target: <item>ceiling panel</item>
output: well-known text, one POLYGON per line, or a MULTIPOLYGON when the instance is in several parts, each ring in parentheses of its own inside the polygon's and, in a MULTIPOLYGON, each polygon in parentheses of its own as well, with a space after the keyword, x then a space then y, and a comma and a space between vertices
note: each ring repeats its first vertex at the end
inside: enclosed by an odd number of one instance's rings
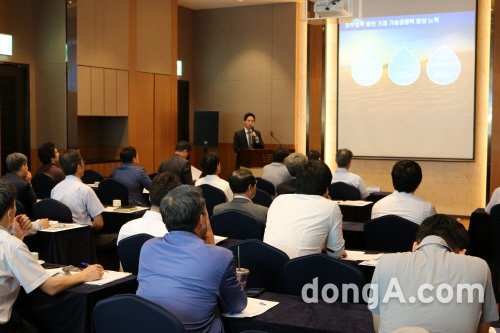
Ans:
POLYGON ((221 8, 242 6, 259 5, 271 4, 284 3, 296 2, 296 0, 242 0, 244 1, 236 0, 178 0, 178 5, 184 7, 195 10, 221 8))

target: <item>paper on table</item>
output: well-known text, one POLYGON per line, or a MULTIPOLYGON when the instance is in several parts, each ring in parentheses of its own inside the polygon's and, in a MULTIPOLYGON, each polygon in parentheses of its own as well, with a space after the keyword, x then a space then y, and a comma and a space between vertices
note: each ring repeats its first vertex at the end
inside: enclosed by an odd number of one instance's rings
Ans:
POLYGON ((362 251, 358 251, 346 250, 347 255, 348 256, 342 259, 349 260, 357 261, 364 260, 362 261, 369 260, 378 260, 383 254, 384 253, 372 254, 366 254, 366 253, 362 251))
POLYGON ((228 238, 228 237, 214 235, 215 244, 216 244, 228 238))
POLYGON ((336 204, 347 206, 359 206, 359 207, 368 205, 373 203, 371 201, 355 200, 346 200, 344 201, 334 201, 338 203, 336 204))
POLYGON ((94 281, 86 282, 85 281, 86 284, 95 285, 103 285, 110 282, 120 279, 129 275, 131 275, 131 273, 127 272, 122 272, 112 271, 106 270, 103 275, 102 279, 94 281))
POLYGON ((227 317, 242 318, 249 317, 254 317, 261 314, 265 312, 280 303, 278 302, 270 301, 259 299, 248 297, 247 300, 247 306, 241 313, 231 314, 223 314, 227 317))
POLYGON ((135 212, 150 209, 147 207, 138 206, 130 207, 118 207, 108 206, 104 208, 105 213, 106 212, 126 213, 131 213, 135 212))
POLYGON ((72 229, 87 227, 90 227, 87 225, 83 225, 76 223, 57 223, 57 225, 52 225, 48 228, 40 230, 40 232, 59 232, 72 229))
POLYGON ((359 264, 359 265, 372 266, 377 266, 377 265, 379 261, 378 259, 376 260, 367 260, 360 263, 359 264))

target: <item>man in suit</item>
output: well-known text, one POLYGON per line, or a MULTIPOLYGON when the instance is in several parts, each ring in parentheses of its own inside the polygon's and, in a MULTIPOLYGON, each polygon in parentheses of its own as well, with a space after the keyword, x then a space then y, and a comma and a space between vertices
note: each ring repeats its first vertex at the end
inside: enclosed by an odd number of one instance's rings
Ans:
POLYGON ((160 164, 158 171, 158 173, 168 172, 172 173, 178 177, 183 184, 193 185, 193 182, 191 170, 191 165, 188 159, 191 150, 191 146, 189 142, 185 141, 179 141, 176 147, 174 155, 160 164))
POLYGON ((267 217, 268 208, 264 206, 252 203, 252 199, 255 197, 256 189, 256 180, 251 171, 246 169, 240 169, 233 172, 229 179, 229 184, 234 194, 234 199, 230 202, 220 204, 214 207, 214 215, 216 215, 228 211, 237 211, 253 218, 257 221, 265 225, 267 217))
POLYGON ((255 119, 255 115, 252 113, 246 113, 243 118, 244 122, 244 128, 234 133, 233 144, 233 148, 236 154, 236 160, 235 169, 239 169, 240 167, 241 158, 240 153, 242 149, 264 149, 264 143, 262 139, 260 131, 254 130, 255 119))
POLYGON ((31 184, 32 175, 28 168, 27 157, 21 153, 16 152, 8 155, 6 158, 6 165, 8 172, 2 177, 14 186, 17 194, 16 199, 22 203, 28 216, 32 216, 32 205, 37 201, 36 195, 31 184))
POLYGON ((273 158, 272 163, 265 165, 263 168, 262 178, 271 182, 276 187, 282 183, 291 180, 292 176, 289 172, 284 162, 285 158, 290 154, 289 150, 284 148, 278 148, 273 151, 273 158))
POLYGON ((168 310, 182 322, 187 332, 223 332, 221 313, 239 313, 247 306, 247 298, 236 277, 234 256, 230 250, 214 245, 214 239, 201 189, 186 185, 180 185, 169 192, 161 201, 160 210, 162 218, 169 232, 163 238, 154 238, 146 242, 141 249, 138 276, 139 287, 136 294, 149 300, 168 310))

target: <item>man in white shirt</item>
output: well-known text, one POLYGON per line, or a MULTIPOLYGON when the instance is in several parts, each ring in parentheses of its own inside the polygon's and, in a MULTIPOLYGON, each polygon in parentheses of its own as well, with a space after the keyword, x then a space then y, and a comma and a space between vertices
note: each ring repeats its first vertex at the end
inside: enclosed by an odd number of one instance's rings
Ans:
POLYGON ((208 152, 203 155, 200 163, 203 172, 205 176, 197 180, 195 184, 197 186, 201 185, 206 184, 213 186, 220 189, 225 193, 227 202, 233 200, 233 193, 228 182, 222 179, 218 176, 221 171, 220 157, 214 152, 208 152))
POLYGON ((485 208, 486 213, 489 214, 491 213, 491 210, 495 205, 500 204, 500 187, 495 189, 490 199, 490 200, 485 208))
POLYGON ((283 148, 278 148, 273 151, 273 158, 272 163, 265 165, 263 168, 262 178, 272 183, 276 187, 282 183, 291 180, 292 176, 288 170, 287 166, 284 163, 285 158, 291 153, 287 149, 283 148))
POLYGON ((331 182, 332 175, 328 166, 320 161, 314 160, 308 162, 298 170, 296 177, 297 194, 282 194, 275 199, 269 208, 264 238, 264 242, 269 244, 285 252, 291 258, 322 252, 326 248, 327 255, 337 258, 345 256, 342 228, 342 214, 338 205, 328 197, 328 187, 331 182))
POLYGON ((51 198, 63 203, 69 207, 72 212, 73 222, 84 225, 89 225, 96 230, 100 230, 104 224, 102 214, 104 207, 93 189, 81 181, 85 168, 85 163, 77 149, 69 149, 60 155, 60 163, 63 170, 66 175, 65 179, 54 187, 51 192, 51 198))
POLYGON ((338 167, 336 171, 332 174, 332 183, 338 182, 342 182, 351 185, 359 190, 361 197, 361 199, 365 199, 369 194, 364 183, 362 179, 359 175, 349 172, 349 170, 353 156, 353 154, 350 150, 346 149, 339 149, 336 154, 336 163, 338 167))
POLYGON ((168 172, 164 172, 155 176, 150 185, 150 189, 149 193, 151 205, 150 210, 145 213, 142 217, 125 223, 120 229, 118 236, 117 243, 126 238, 134 235, 144 233, 149 234, 155 237, 163 237, 168 232, 160 214, 160 203, 164 196, 172 189, 180 185, 181 183, 180 179, 175 175, 168 172))
POLYGON ((50 276, 32 255, 22 240, 30 228, 22 228, 19 224, 19 217, 16 217, 16 209, 15 202, 16 192, 14 187, 5 180, 0 180, 0 253, 2 257, 0 261, 0 332, 23 332, 32 330, 31 325, 21 318, 19 314, 13 314, 13 305, 16 300, 20 290, 20 285, 28 293, 38 288, 49 295, 53 295, 82 282, 100 279, 104 272, 100 265, 92 265, 80 272, 68 276, 64 275, 50 276), (12 236, 9 230, 13 230, 12 236))
POLYGON ((437 213, 434 206, 429 202, 413 194, 421 183, 422 177, 422 171, 418 163, 410 160, 403 160, 397 162, 393 167, 391 174, 393 184, 395 191, 391 194, 385 197, 374 204, 371 215, 371 219, 387 215, 396 215, 418 224, 421 224, 424 219, 437 213))

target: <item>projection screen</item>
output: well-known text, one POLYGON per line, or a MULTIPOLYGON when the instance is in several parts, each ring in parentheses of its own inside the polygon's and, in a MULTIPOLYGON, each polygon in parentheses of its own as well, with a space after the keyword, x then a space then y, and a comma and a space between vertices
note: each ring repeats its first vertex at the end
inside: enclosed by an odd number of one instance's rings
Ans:
POLYGON ((374 1, 363 1, 363 18, 339 25, 339 42, 337 143, 339 148, 350 148, 356 157, 375 158, 401 158, 451 160, 474 160, 475 63, 476 51, 476 1, 464 0, 415 1, 405 0, 378 0, 374 1))

